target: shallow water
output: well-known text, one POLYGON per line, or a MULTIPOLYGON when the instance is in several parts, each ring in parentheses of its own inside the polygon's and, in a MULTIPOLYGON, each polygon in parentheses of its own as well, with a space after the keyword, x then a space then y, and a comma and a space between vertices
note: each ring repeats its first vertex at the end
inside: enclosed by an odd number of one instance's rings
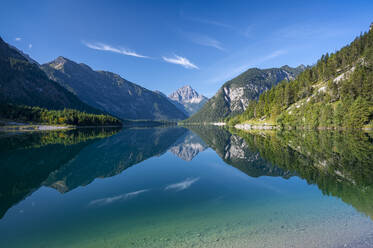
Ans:
POLYGON ((5 136, 0 139, 0 180, 0 247, 334 247, 373 247, 373 190, 372 138, 369 134, 321 133, 233 133, 224 129, 211 127, 186 129, 177 127, 165 128, 149 128, 118 130, 97 130, 61 131, 5 136))

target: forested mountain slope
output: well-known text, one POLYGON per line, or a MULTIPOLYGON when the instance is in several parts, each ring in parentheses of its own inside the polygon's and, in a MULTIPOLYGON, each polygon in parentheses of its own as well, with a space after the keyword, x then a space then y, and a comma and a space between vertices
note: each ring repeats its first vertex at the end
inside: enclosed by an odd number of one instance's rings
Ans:
POLYGON ((39 67, 37 63, 30 62, 30 58, 26 57, 18 50, 10 46, 0 38, 0 104, 21 104, 31 106, 37 106, 49 109, 62 109, 66 108, 75 109, 82 111, 94 113, 101 113, 101 112, 89 106, 81 101, 75 96, 57 83, 49 79, 39 67))
POLYGON ((323 55, 314 67, 307 69, 291 82, 283 81, 270 90, 265 92, 260 96, 258 101, 252 101, 245 112, 241 115, 231 119, 229 123, 233 125, 237 123, 269 123, 299 127, 312 128, 361 128, 367 125, 372 127, 373 111, 373 32, 371 27, 370 31, 363 34, 356 38, 352 43, 335 53, 323 55))

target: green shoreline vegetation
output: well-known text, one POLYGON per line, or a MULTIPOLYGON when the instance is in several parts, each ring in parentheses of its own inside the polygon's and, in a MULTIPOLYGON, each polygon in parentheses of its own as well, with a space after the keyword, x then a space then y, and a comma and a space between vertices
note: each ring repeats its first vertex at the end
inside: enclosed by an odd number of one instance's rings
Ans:
POLYGON ((350 129, 373 128, 373 122, 373 34, 372 30, 359 36, 349 45, 335 53, 323 55, 316 65, 305 70, 294 80, 289 82, 283 81, 276 86, 260 95, 258 100, 251 101, 244 113, 231 118, 227 118, 226 122, 231 126, 238 124, 269 125, 310 129, 326 128, 331 129, 350 129))
POLYGON ((92 114, 72 109, 56 110, 49 110, 44 108, 38 107, 34 107, 22 105, 6 104, 0 104, 0 118, 14 120, 14 121, 32 123, 51 125, 74 126, 122 126, 122 121, 114 117, 109 115, 99 114, 92 114))

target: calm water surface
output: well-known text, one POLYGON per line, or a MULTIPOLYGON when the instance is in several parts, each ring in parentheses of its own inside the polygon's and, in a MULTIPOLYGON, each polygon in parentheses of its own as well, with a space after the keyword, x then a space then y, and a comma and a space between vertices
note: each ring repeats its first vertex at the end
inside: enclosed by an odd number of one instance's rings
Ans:
POLYGON ((102 129, 33 133, 13 135, 3 134, 0 138, 0 247, 80 247, 311 247, 373 247, 373 151, 372 134, 365 133, 311 132, 267 132, 245 133, 213 127, 188 129, 179 127, 168 128, 102 129))

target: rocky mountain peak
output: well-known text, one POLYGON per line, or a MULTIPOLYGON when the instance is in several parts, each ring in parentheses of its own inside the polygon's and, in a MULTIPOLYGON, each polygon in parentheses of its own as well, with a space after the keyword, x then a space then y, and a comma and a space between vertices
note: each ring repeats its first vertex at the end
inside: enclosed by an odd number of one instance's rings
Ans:
POLYGON ((285 65, 280 68, 286 70, 288 70, 292 68, 288 65, 285 65))
POLYGON ((303 70, 307 69, 305 68, 307 67, 303 64, 300 65, 296 68, 299 68, 303 70))
POLYGON ((169 99, 173 102, 178 106, 181 104, 183 106, 183 110, 190 115, 193 114, 201 108, 208 99, 204 96, 200 94, 194 89, 189 85, 185 85, 169 95, 169 99))
POLYGON ((185 102, 195 98, 200 98, 201 96, 200 94, 189 85, 185 85, 177 90, 171 94, 169 96, 170 99, 180 102, 185 102))
POLYGON ((66 63, 70 61, 70 60, 62 56, 57 57, 54 61, 51 62, 60 63, 66 63))
POLYGON ((57 70, 64 70, 64 71, 68 70, 81 71, 82 69, 86 71, 93 72, 93 69, 87 65, 83 63, 79 63, 79 64, 73 61, 62 56, 59 56, 54 60, 46 64, 49 66, 57 70))
POLYGON ((64 57, 60 56, 58 57, 54 60, 48 63, 48 65, 57 70, 61 70, 67 63, 71 63, 73 62, 64 57))

